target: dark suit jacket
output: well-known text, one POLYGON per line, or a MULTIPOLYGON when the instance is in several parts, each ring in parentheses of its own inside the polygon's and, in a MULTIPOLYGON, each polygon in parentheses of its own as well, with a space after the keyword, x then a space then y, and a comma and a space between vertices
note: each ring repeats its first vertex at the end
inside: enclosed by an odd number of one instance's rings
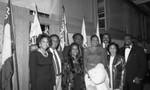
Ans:
POLYGON ((63 56, 64 60, 66 60, 68 56, 69 48, 70 50, 70 44, 69 46, 65 46, 63 52, 63 56))
POLYGON ((59 56, 61 61, 61 66, 62 72, 63 74, 63 66, 64 60, 62 52, 58 51, 57 52, 59 56))
MULTIPOLYGON (((61 51, 56 50, 58 54, 61 61, 61 66, 62 72, 63 74, 63 66, 64 60, 63 55, 61 51)), ((51 52, 49 48, 48 51, 49 52, 51 52)))
MULTIPOLYGON (((146 62, 146 58, 143 48, 139 47, 140 46, 133 45, 133 46, 128 57, 128 59, 126 63, 126 68, 125 66, 126 70, 126 81, 130 83, 132 83, 134 78, 136 77, 140 77, 138 78, 143 79, 146 73, 146 64, 147 66, 146 62)), ((120 48, 120 54, 123 56, 125 56, 125 47, 121 47, 123 48, 120 48)))

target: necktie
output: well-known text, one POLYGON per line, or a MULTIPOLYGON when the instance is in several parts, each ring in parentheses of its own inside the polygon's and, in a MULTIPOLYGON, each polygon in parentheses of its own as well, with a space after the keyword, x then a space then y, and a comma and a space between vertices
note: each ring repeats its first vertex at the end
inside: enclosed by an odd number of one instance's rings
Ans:
POLYGON ((105 44, 105 48, 107 49, 107 46, 109 45, 105 44))
POLYGON ((54 50, 53 53, 55 62, 54 60, 55 64, 55 68, 56 66, 55 70, 56 68, 56 74, 60 74, 60 68, 57 56, 56 55, 54 50))

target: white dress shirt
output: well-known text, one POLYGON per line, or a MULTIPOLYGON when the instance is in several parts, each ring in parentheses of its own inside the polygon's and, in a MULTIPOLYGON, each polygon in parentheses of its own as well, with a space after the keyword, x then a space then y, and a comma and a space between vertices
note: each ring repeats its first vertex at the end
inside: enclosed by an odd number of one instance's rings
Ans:
POLYGON ((129 48, 125 48, 125 62, 127 62, 128 58, 129 55, 132 48, 132 45, 130 45, 129 48))
POLYGON ((110 72, 110 77, 111 89, 113 90, 113 76, 112 78, 113 74, 112 76, 113 71, 111 70, 113 70, 112 65, 113 67, 114 56, 110 56, 109 68, 110 72))
POLYGON ((109 45, 108 44, 102 43, 103 48, 107 48, 105 47, 109 45))
POLYGON ((62 72, 61 67, 61 60, 56 50, 57 49, 53 50, 52 48, 49 48, 51 52, 53 55, 54 62, 56 63, 56 60, 54 54, 54 52, 56 56, 59 64, 60 70, 60 74, 62 72))

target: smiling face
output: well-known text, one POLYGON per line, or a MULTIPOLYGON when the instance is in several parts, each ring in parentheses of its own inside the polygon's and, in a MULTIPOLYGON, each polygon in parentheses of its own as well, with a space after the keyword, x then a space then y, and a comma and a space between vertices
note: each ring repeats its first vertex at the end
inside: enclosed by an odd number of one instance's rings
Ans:
POLYGON ((112 44, 109 48, 109 51, 111 55, 116 55, 117 51, 117 50, 116 46, 112 44))
POLYGON ((109 35, 104 35, 102 39, 103 43, 108 44, 110 40, 110 39, 109 35))
POLYGON ((54 37, 51 37, 52 43, 51 48, 56 49, 59 43, 59 40, 56 36, 52 36, 54 37))
POLYGON ((132 44, 132 38, 129 36, 125 36, 125 45, 129 46, 130 45, 132 44))
POLYGON ((40 48, 44 49, 45 50, 49 47, 49 43, 48 38, 44 37, 44 39, 43 37, 39 43, 40 48))
POLYGON ((78 47, 77 45, 73 45, 71 49, 71 55, 73 56, 77 56, 79 52, 78 47))
POLYGON ((83 43, 83 39, 82 36, 78 35, 76 35, 74 39, 74 42, 80 45, 81 47, 83 43))
POLYGON ((93 47, 97 47, 99 43, 99 39, 97 37, 93 37, 91 40, 91 46, 93 47))

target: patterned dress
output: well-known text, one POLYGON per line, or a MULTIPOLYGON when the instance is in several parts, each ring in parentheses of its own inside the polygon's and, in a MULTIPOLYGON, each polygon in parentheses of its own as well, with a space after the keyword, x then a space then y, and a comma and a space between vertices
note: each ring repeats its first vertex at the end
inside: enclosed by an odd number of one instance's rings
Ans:
POLYGON ((75 61, 74 59, 70 57, 70 59, 69 57, 66 61, 66 66, 67 64, 65 72, 66 80, 65 78, 66 86, 65 90, 85 90, 84 75, 83 60, 82 58, 79 59, 75 61))

